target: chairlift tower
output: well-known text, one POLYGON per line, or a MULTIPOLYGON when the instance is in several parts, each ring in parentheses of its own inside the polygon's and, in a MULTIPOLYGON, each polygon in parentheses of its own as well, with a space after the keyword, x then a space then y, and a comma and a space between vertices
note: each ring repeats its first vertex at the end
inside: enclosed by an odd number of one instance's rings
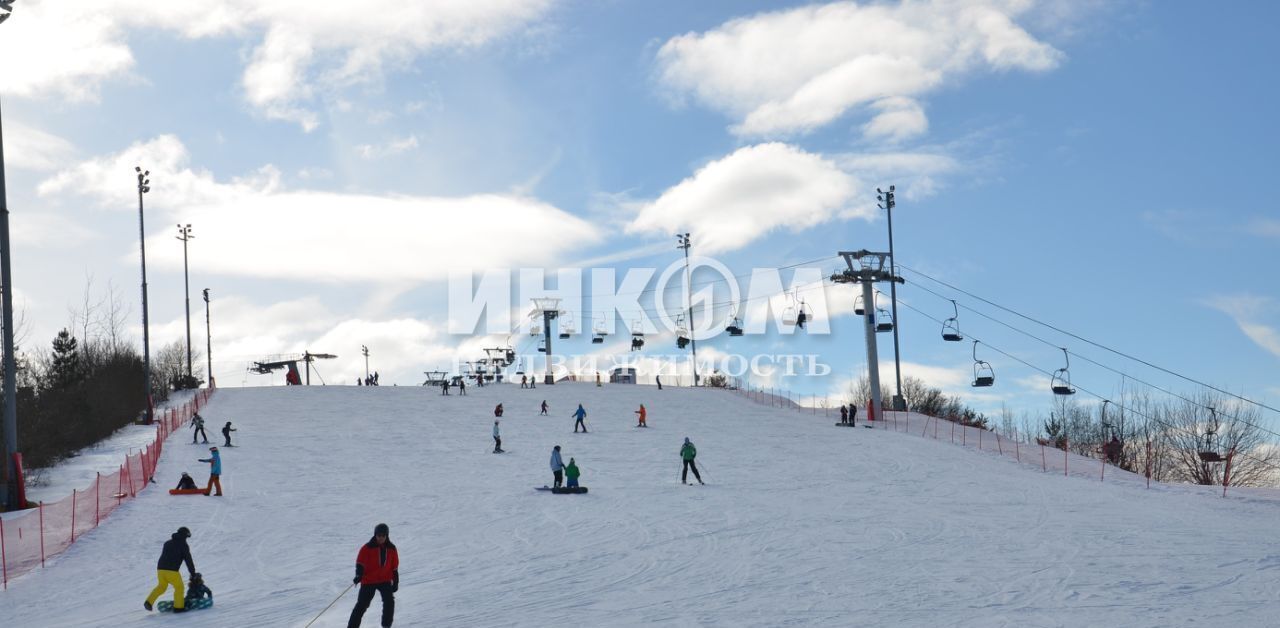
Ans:
POLYGON ((696 331, 692 314, 691 276, 689 265, 690 234, 686 233, 677 235, 678 243, 677 248, 684 250, 685 264, 685 291, 688 319, 689 338, 691 346, 692 359, 693 387, 699 386, 699 376, 697 370, 696 341, 696 331))
MULTIPOLYGON (((898 316, 896 293, 896 282, 891 282, 890 287, 891 309, 893 320, 893 335, 895 366, 896 392, 893 401, 893 407, 895 411, 903 411, 907 410, 905 400, 902 395, 902 386, 900 360, 899 332, 900 322, 898 316)), ((886 210, 887 215, 890 273, 896 275, 896 259, 894 255, 892 220, 892 209, 896 206, 894 185, 890 185, 889 190, 885 192, 877 188, 877 200, 881 203, 879 207, 886 210)))
MULTIPOLYGON (((847 270, 833 274, 830 279, 835 283, 861 283, 864 303, 874 303, 873 284, 880 282, 903 283, 903 279, 895 275, 887 261, 892 258, 889 253, 868 251, 864 249, 854 252, 838 252, 848 266, 847 270)), ((866 340, 868 369, 874 412, 879 413, 882 407, 876 338, 875 308, 867 307, 864 310, 864 327, 866 340)))
POLYGON ((554 377, 552 369, 552 321, 559 317, 559 306, 561 299, 552 297, 540 297, 532 299, 535 309, 535 313, 541 312, 543 320, 543 330, 545 350, 546 370, 544 384, 554 385, 554 377))

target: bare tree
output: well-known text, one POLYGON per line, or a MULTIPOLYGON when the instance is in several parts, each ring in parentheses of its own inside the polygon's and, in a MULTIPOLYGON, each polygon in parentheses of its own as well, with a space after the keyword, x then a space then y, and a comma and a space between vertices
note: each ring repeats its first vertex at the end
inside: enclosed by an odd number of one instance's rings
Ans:
POLYGON ((1269 486, 1275 479, 1275 470, 1280 464, 1280 453, 1269 438, 1269 432, 1259 425, 1261 417, 1255 406, 1246 405, 1217 393, 1206 391, 1186 400, 1171 404, 1165 419, 1172 473, 1176 479, 1203 485, 1223 484, 1226 464, 1211 460, 1216 457, 1231 458, 1231 484, 1246 486, 1269 486))

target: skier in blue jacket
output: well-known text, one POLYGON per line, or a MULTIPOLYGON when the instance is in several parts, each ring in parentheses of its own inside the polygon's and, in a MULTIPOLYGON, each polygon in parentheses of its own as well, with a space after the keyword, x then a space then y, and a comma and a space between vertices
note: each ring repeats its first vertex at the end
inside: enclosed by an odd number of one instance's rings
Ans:
POLYGON ((579 404, 576 411, 571 415, 576 419, 574 428, 574 432, 577 433, 580 425, 583 433, 587 432, 584 421, 586 414, 585 410, 581 404, 579 404))
POLYGON ((216 446, 210 448, 211 454, 209 458, 203 459, 199 459, 200 462, 207 462, 211 464, 210 473, 210 477, 204 494, 208 495, 216 487, 217 492, 213 495, 218 496, 222 496, 222 488, 220 483, 221 467, 220 455, 216 446))
POLYGON ((553 449, 550 460, 550 466, 554 476, 554 487, 558 488, 562 485, 563 471, 565 467, 560 454, 560 446, 556 445, 553 449))

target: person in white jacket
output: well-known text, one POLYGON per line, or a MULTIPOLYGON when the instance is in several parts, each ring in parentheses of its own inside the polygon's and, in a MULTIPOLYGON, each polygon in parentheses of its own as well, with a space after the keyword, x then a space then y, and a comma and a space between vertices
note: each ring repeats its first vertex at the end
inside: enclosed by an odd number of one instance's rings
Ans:
POLYGON ((563 473, 565 466, 562 461, 560 453, 560 446, 556 445, 553 449, 550 460, 550 466, 554 476, 554 487, 558 488, 562 485, 563 473))
POLYGON ((499 421, 495 420, 492 433, 495 444, 493 453, 503 453, 503 449, 501 447, 501 442, 499 426, 499 421))

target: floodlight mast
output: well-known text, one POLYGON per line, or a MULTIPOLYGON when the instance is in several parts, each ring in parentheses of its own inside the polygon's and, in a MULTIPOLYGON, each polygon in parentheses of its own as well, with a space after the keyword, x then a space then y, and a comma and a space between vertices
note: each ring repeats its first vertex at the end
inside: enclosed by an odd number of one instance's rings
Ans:
MULTIPOLYGON (((3 134, 0 130, 0 303, 2 322, 3 376, 3 439, 5 443, 4 460, 0 462, 0 467, 3 471, 3 480, 0 484, 0 505, 15 509, 26 505, 17 503, 18 497, 16 458, 17 451, 16 386, 16 363, 14 348, 11 266, 11 252, 9 232, 9 211, 7 205, 4 169, 3 134)), ((0 24, 11 16, 12 2, 0 4, 0 24)))
POLYGON ((688 319, 689 338, 692 352, 692 362, 693 384, 696 388, 699 384, 699 376, 697 370, 696 341, 696 332, 692 312, 691 277, 689 263, 690 233, 677 234, 678 244, 677 248, 684 250, 685 266, 685 291, 688 319))
POLYGON ((561 299, 553 297, 540 297, 532 299, 536 312, 540 312, 543 318, 543 329, 545 349, 546 371, 543 384, 551 385, 555 383, 552 367, 552 330, 551 322, 559 317, 559 306, 561 299))
MULTIPOLYGON (((890 287, 890 293, 893 322, 893 335, 895 366, 896 393, 893 399, 893 407, 895 411, 903 411, 907 409, 902 393, 902 386, 900 360, 899 330, 900 322, 898 315, 896 295, 896 282, 891 282, 890 287)), ((887 192, 877 189, 877 199, 880 203, 879 207, 886 210, 887 214, 890 272, 896 276, 896 258, 894 254, 892 219, 892 209, 896 206, 894 185, 890 185, 887 192)))
MULTIPOLYGON (((886 264, 889 254, 884 252, 872 252, 864 249, 854 252, 841 252, 837 253, 847 262, 848 270, 832 274, 831 279, 834 283, 858 283, 862 285, 864 303, 874 303, 872 288, 874 283, 887 281, 893 283, 902 283, 903 279, 894 275, 886 264)), ((875 308, 867 307, 864 311, 864 327, 866 339, 868 370, 872 399, 872 407, 868 412, 868 420, 878 420, 882 405, 876 337, 875 308)))

